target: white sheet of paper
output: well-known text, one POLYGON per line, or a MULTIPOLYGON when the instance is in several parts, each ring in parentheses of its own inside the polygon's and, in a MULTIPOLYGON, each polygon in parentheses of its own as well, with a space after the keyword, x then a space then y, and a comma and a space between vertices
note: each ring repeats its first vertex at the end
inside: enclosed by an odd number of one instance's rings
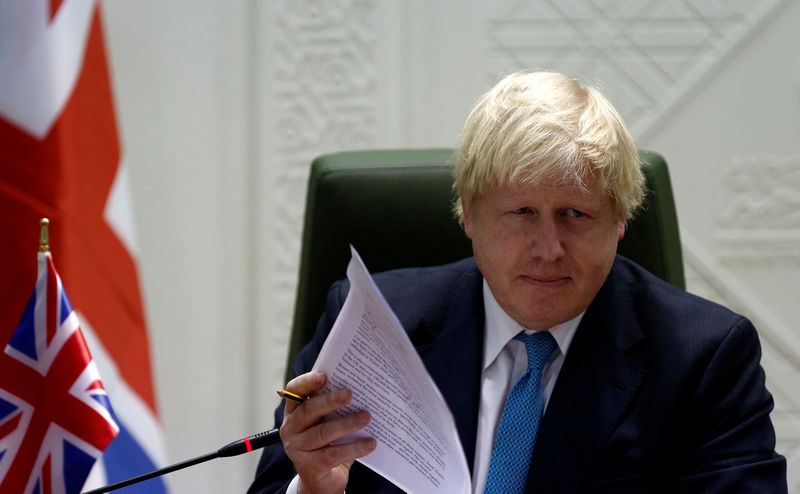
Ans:
POLYGON ((469 494, 471 490, 470 474, 452 414, 399 321, 388 305, 372 279, 357 252, 351 247, 352 257, 347 269, 350 291, 312 370, 327 373, 328 379, 324 392, 340 388, 350 388, 353 397, 350 404, 327 418, 331 419, 363 410, 371 412, 372 420, 367 428, 340 441, 345 443, 368 435, 377 439, 377 448, 373 453, 358 460, 410 494, 469 494))

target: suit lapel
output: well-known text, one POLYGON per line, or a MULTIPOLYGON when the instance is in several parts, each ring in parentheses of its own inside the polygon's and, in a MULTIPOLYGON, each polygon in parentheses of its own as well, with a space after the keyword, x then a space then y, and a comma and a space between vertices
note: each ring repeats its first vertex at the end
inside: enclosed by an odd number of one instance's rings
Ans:
POLYGON ((583 318, 568 352, 540 427, 525 492, 578 492, 600 451, 632 400, 644 376, 646 370, 637 359, 637 344, 643 337, 634 312, 629 287, 613 271, 583 318))
POLYGON ((484 316, 481 286, 482 278, 476 267, 471 271, 461 276, 454 287, 433 310, 423 316, 416 330, 412 332, 412 339, 429 373, 444 397, 453 415, 470 471, 473 467, 480 393, 480 382, 482 366, 484 316))

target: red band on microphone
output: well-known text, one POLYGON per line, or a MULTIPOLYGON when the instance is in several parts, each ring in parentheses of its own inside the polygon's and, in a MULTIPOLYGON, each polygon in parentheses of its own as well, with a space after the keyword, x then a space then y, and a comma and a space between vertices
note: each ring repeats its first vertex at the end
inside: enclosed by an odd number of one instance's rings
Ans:
POLYGON ((252 447, 249 438, 244 438, 247 450, 248 453, 252 451, 252 447))

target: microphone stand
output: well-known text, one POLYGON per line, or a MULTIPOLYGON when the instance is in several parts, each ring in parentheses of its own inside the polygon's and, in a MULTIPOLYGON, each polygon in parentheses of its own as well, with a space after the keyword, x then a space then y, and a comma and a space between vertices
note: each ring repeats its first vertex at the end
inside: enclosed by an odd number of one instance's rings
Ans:
POLYGON ((280 442, 279 429, 272 429, 230 443, 216 451, 188 460, 183 461, 154 471, 96 489, 82 493, 83 494, 99 494, 108 492, 133 484, 137 483, 178 470, 192 466, 215 458, 235 456, 253 451, 275 443, 280 442))

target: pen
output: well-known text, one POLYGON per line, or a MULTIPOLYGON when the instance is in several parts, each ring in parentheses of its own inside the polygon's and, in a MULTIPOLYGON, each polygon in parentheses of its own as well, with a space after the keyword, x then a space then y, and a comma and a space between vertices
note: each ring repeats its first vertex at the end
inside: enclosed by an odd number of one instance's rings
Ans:
POLYGON ((276 392, 280 397, 294 401, 298 403, 303 403, 308 398, 290 392, 285 390, 280 390, 276 392))

